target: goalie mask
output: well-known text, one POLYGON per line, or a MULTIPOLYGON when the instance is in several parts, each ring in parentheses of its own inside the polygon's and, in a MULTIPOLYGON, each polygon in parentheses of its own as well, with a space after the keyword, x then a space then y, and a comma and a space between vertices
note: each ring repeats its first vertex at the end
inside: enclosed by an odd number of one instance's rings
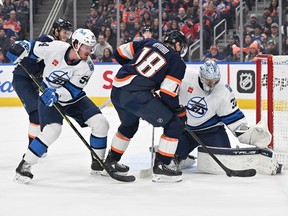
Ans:
POLYGON ((210 60, 208 60, 200 67, 200 71, 199 76, 202 83, 204 92, 208 95, 212 92, 214 88, 219 82, 221 77, 220 70, 218 66, 214 61, 210 60))
POLYGON ((94 34, 88 29, 79 28, 73 33, 72 38, 72 45, 74 49, 75 49, 77 54, 79 50, 82 45, 85 45, 89 47, 91 52, 94 52, 96 43, 96 39, 94 34), (77 42, 78 46, 76 48, 76 44, 77 42))
POLYGON ((186 55, 188 48, 187 43, 188 43, 186 38, 182 32, 177 30, 173 30, 175 31, 171 31, 166 37, 165 36, 164 43, 167 43, 173 45, 175 50, 176 50, 176 43, 179 42, 181 46, 181 51, 180 49, 179 53, 182 58, 186 55))

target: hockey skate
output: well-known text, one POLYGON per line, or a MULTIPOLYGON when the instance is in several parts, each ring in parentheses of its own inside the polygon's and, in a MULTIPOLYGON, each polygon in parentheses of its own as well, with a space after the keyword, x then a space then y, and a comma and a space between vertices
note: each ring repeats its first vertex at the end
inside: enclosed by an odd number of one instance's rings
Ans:
POLYGON ((16 174, 14 180, 20 183, 23 183, 28 184, 33 178, 33 174, 31 172, 31 165, 27 163, 23 158, 22 160, 16 169, 16 174))
POLYGON ((93 158, 92 161, 91 167, 91 171, 90 174, 93 175, 101 175, 103 171, 103 167, 101 165, 97 160, 93 158))
MULTIPOLYGON (((113 172, 114 172, 119 175, 127 175, 129 170, 129 167, 123 164, 121 164, 114 160, 111 155, 111 152, 108 153, 110 154, 108 154, 106 159, 105 162, 104 162, 108 169, 109 169, 113 172)), ((106 170, 103 170, 102 175, 107 175, 107 174, 106 170)))
POLYGON ((184 160, 182 159, 177 155, 175 155, 171 161, 172 162, 168 165, 172 168, 175 168, 181 170, 188 169, 192 167, 196 162, 196 157, 195 157, 191 155, 187 155, 189 156, 185 159, 184 160))
POLYGON ((154 163, 153 170, 153 174, 152 181, 155 182, 159 182, 163 183, 168 182, 181 182, 182 180, 182 172, 178 169, 171 168, 169 165, 166 165, 162 162, 156 158, 154 163))

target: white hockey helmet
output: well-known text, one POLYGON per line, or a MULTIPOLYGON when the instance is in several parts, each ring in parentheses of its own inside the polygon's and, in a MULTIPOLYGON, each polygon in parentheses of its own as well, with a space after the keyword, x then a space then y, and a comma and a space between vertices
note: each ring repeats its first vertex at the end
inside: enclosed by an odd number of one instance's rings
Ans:
POLYGON ((212 91, 216 85, 220 80, 221 76, 219 67, 218 66, 215 61, 211 60, 207 60, 200 68, 200 72, 199 73, 200 79, 203 85, 203 89, 206 94, 209 95, 212 91))
POLYGON ((86 46, 90 47, 92 53, 95 49, 96 41, 95 35, 88 29, 79 28, 73 33, 72 38, 72 45, 74 49, 78 52, 79 48, 80 50, 81 45, 88 45, 86 46), (78 43, 78 47, 76 49, 75 46, 76 41, 78 43))

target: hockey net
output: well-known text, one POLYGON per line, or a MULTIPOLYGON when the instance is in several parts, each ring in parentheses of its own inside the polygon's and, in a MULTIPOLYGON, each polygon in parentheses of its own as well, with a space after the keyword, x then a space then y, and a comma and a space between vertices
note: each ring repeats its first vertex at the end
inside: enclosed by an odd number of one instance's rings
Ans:
POLYGON ((279 161, 284 164, 286 170, 288 167, 288 56, 283 56, 261 55, 262 56, 257 56, 256 65, 256 122, 262 121, 267 124, 270 131, 272 135, 272 140, 269 146, 272 149, 276 152, 282 153, 279 157, 279 161))

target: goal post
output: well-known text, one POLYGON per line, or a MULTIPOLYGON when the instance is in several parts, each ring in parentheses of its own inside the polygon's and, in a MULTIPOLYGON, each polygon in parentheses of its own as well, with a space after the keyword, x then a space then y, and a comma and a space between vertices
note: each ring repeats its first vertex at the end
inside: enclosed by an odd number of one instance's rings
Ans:
POLYGON ((283 153, 283 157, 281 160, 287 169, 288 161, 288 56, 259 55, 256 59, 256 123, 261 121, 267 124, 269 130, 272 135, 272 141, 268 146, 276 152, 283 153))

